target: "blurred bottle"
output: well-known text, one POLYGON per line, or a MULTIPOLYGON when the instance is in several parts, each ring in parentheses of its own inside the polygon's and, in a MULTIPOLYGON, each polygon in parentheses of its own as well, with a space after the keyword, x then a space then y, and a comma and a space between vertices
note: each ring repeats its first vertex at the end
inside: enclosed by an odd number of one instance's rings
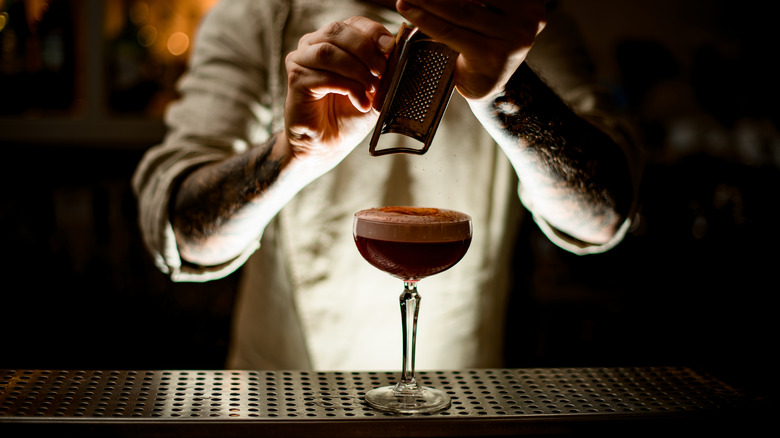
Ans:
POLYGON ((159 67, 142 37, 141 28, 145 25, 146 17, 132 9, 144 2, 122 2, 121 8, 114 9, 122 14, 121 31, 108 42, 106 53, 106 75, 108 90, 108 105, 111 110, 122 113, 143 113, 158 89, 159 67))
POLYGON ((70 2, 66 0, 55 0, 39 5, 39 10, 29 10, 24 0, 5 0, 0 17, 0 81, 2 81, 0 105, 0 115, 22 115, 29 111, 46 110, 70 110, 74 103, 76 74, 74 25, 70 2))
POLYGON ((71 5, 69 0, 51 0, 40 18, 35 32, 40 45, 39 57, 40 69, 36 82, 34 91, 38 98, 38 106, 43 109, 56 110, 70 110, 74 104, 76 81, 76 73, 74 27, 71 5))
POLYGON ((27 92, 29 88, 30 76, 27 71, 28 45, 30 41, 31 34, 26 17, 25 3, 21 0, 5 0, 0 9, 0 115, 13 115, 23 113, 29 105, 27 92))

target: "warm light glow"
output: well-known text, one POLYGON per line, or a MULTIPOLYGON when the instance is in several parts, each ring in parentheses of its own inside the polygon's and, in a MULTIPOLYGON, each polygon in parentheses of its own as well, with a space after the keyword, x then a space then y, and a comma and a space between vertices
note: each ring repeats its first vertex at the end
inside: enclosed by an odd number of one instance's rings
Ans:
MULTIPOLYGON (((105 10, 104 35, 109 40, 120 38, 121 32, 129 26, 134 26, 138 44, 146 49, 149 55, 161 64, 182 62, 192 48, 192 40, 196 34, 198 23, 205 14, 218 0, 168 0, 162 1, 140 0, 128 0, 120 2, 111 1, 104 3, 105 10)), ((43 0, 25 0, 29 1, 45 1, 43 0)))
POLYGON ((34 21, 41 22, 49 7, 48 3, 41 1, 37 1, 27 7, 32 7, 31 9, 32 11, 34 21))
POLYGON ((183 32, 174 32, 168 39, 167 44, 167 48, 170 53, 176 56, 180 55, 186 52, 189 46, 189 37, 183 32))
POLYGON ((0 31, 2 31, 6 25, 8 21, 8 14, 5 12, 0 12, 0 31))
POLYGON ((137 38, 139 44, 144 47, 149 47, 153 45, 157 39, 158 33, 156 27, 147 24, 138 31, 137 38))
POLYGON ((128 14, 131 21, 135 24, 140 26, 146 23, 150 18, 150 10, 149 5, 145 2, 140 1, 133 4, 130 8, 128 14))

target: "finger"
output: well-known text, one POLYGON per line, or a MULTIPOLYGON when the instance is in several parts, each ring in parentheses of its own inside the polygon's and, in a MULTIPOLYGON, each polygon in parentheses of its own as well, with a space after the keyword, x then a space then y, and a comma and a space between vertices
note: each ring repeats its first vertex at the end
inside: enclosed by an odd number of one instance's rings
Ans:
POLYGON ((364 17, 350 17, 344 22, 350 25, 361 31, 371 39, 374 43, 376 48, 386 55, 390 54, 393 50, 395 38, 393 34, 386 28, 382 25, 374 21, 364 17))
POLYGON ((370 111, 371 101, 368 94, 370 90, 361 82, 331 71, 311 69, 296 63, 294 59, 288 58, 287 65, 289 86, 292 92, 296 92, 313 100, 319 100, 331 93, 348 97, 354 107, 362 112, 370 111))
POLYGON ((545 17, 546 11, 544 0, 401 0, 397 4, 399 12, 408 20, 418 26, 431 37, 453 44, 486 43, 481 37, 499 39, 515 34, 520 30, 532 38, 541 30, 540 23, 545 17))
MULTIPOLYGON (((505 14, 493 7, 489 8, 476 0, 453 0, 449 1, 435 0, 430 1, 410 0, 397 1, 398 10, 406 18, 422 29, 425 29, 430 36, 432 29, 442 29, 445 23, 450 26, 463 28, 481 33, 494 32, 502 28, 501 23, 505 14)), ((448 33, 452 32, 456 29, 451 29, 448 33)))
POLYGON ((392 34, 383 26, 364 17, 353 17, 342 22, 331 23, 310 34, 304 36, 301 40, 299 46, 306 45, 328 44, 333 45, 348 53, 364 64, 375 76, 381 75, 386 67, 386 54, 391 53, 394 42, 392 34))
POLYGON ((346 52, 339 47, 328 43, 322 43, 309 46, 290 54, 290 60, 302 68, 335 74, 327 77, 334 77, 339 76, 360 83, 365 91, 372 91, 376 88, 378 79, 376 74, 367 68, 365 64, 351 54, 346 52))

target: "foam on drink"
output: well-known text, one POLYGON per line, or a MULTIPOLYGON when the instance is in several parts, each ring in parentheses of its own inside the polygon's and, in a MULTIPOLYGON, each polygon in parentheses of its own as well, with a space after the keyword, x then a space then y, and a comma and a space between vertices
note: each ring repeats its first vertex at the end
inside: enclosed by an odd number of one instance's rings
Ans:
POLYGON ((464 213, 452 210, 433 208, 409 207, 381 207, 362 210, 355 214, 356 219, 354 229, 355 236, 386 241, 409 242, 445 242, 462 240, 470 236, 472 232, 470 216, 464 213))

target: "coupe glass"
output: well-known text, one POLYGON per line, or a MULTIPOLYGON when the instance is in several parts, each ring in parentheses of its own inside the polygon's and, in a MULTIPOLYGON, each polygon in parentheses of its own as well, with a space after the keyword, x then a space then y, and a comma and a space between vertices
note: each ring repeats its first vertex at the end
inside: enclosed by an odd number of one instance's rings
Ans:
POLYGON ((416 330, 420 301, 417 284, 421 279, 447 270, 461 260, 470 245, 472 236, 472 224, 470 216, 457 211, 443 209, 411 207, 383 207, 358 211, 354 216, 353 233, 356 245, 362 256, 373 266, 403 281, 403 289, 400 300, 403 340, 403 358, 401 378, 397 384, 370 390, 365 398, 369 405, 379 410, 398 413, 416 413, 435 412, 450 407, 450 397, 441 390, 419 385, 414 375, 416 330))

